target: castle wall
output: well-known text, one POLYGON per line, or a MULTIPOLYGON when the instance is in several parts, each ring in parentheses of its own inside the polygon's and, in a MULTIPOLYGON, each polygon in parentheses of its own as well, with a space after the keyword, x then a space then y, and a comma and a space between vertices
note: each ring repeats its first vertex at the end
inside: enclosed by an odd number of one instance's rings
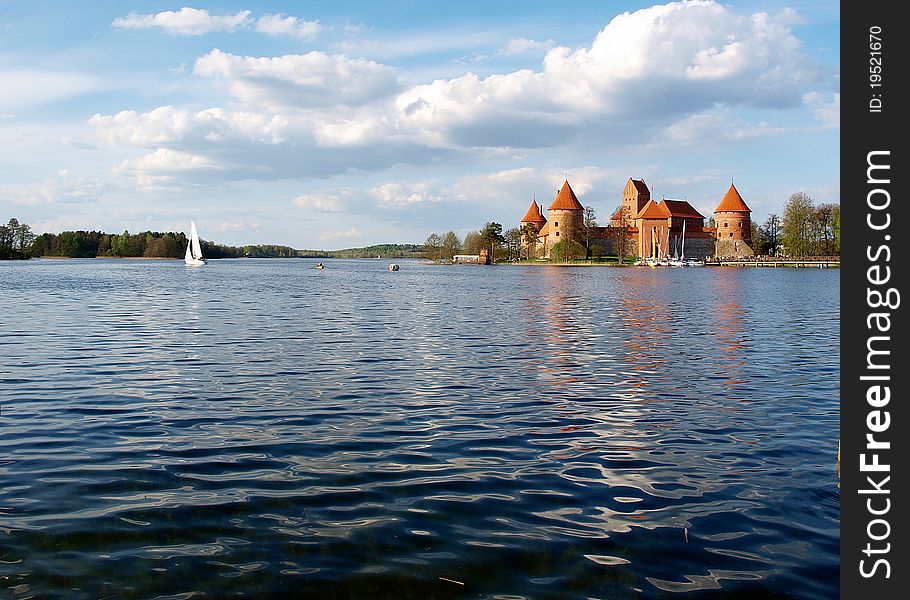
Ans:
POLYGON ((715 254, 715 239, 711 236, 690 238, 687 236, 685 240, 684 254, 688 258, 703 260, 707 257, 713 257, 715 254))
POLYGON ((752 244, 742 240, 725 239, 721 238, 716 240, 714 255, 719 258, 726 258, 730 257, 741 258, 754 256, 755 254, 752 244))

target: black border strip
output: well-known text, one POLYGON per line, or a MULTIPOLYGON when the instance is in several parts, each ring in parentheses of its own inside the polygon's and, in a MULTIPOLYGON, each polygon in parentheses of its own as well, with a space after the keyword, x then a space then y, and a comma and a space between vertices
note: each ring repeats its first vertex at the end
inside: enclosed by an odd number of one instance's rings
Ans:
POLYGON ((910 398, 906 383, 910 364, 900 349, 906 340, 907 264, 909 260, 906 212, 908 168, 906 145, 910 106, 903 79, 909 76, 910 56, 907 49, 908 25, 897 14, 903 3, 877 0, 865 2, 844 2, 841 6, 841 208, 842 212, 841 347, 841 597, 846 599, 881 600, 910 597, 910 563, 907 551, 910 541, 906 515, 910 509, 910 495, 897 491, 910 489, 907 465, 910 449, 904 441, 910 434, 910 414, 906 408, 910 398), (891 289, 901 295, 899 307, 871 306, 881 301, 898 304, 891 289), (869 470, 876 460, 889 469, 869 470), (868 447, 870 434, 878 447, 868 447), (869 348, 890 353, 870 354, 869 348), (869 315, 887 313, 888 318, 869 315), (861 471, 861 460, 868 466, 861 471))

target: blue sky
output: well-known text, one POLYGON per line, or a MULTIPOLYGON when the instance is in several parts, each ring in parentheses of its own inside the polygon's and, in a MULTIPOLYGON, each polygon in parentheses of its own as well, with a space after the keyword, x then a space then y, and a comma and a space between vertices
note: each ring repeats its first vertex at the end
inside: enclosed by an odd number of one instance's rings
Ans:
POLYGON ((389 242, 422 242, 430 232, 477 230, 488 220, 515 227, 533 198, 548 206, 566 175, 583 204, 593 206, 603 222, 619 204, 627 177, 644 177, 656 197, 685 198, 708 217, 733 179, 758 221, 780 210, 791 193, 804 190, 818 202, 839 202, 839 5, 835 2, 807 1, 781 2, 489 2, 159 2, 0 2, 0 220, 15 216, 38 232, 74 229, 183 231, 194 218, 204 238, 228 244, 263 243, 330 249, 389 242))

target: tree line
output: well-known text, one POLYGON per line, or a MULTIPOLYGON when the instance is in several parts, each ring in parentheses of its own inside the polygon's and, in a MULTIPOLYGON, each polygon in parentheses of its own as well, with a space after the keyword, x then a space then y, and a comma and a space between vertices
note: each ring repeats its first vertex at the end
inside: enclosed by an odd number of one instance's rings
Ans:
POLYGON ((782 217, 774 213, 770 214, 762 225, 752 224, 752 238, 756 254, 773 256, 784 255, 799 258, 811 256, 840 256, 840 205, 836 203, 824 203, 816 205, 809 194, 798 192, 791 195, 784 207, 782 217))
MULTIPOLYGON (((46 233, 36 236, 32 232, 30 226, 12 217, 7 225, 0 225, 0 259, 24 259, 40 256, 74 258, 116 257, 125 258, 167 258, 178 259, 183 257, 187 246, 187 236, 183 233, 147 231, 133 234, 126 230, 121 234, 110 234, 99 231, 64 231, 60 233, 46 233)), ((300 250, 288 246, 269 244, 233 246, 201 240, 204 256, 211 259, 228 258, 311 258, 417 258, 422 255, 422 248, 416 244, 380 244, 366 247, 337 250, 300 250)))
MULTIPOLYGON (((456 254, 479 255, 482 250, 486 250, 492 261, 501 260, 513 261, 533 258, 531 251, 538 239, 538 231, 533 224, 526 223, 521 227, 514 227, 504 231, 502 225, 496 222, 488 222, 480 230, 468 232, 462 241, 453 230, 443 234, 433 232, 427 238, 423 247, 423 257, 435 261, 451 261, 456 254)), ((592 207, 585 207, 583 218, 576 226, 570 222, 565 223, 563 229, 564 240, 554 245, 551 251, 556 258, 568 261, 577 258, 590 257, 597 251, 592 242, 594 232, 598 227, 595 211, 592 207)))

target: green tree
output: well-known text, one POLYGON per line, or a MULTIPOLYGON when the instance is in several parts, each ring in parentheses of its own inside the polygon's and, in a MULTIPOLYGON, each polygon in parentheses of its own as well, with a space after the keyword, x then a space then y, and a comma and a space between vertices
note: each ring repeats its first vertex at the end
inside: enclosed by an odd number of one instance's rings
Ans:
POLYGON ((450 230, 442 237, 442 251, 444 258, 451 261, 453 257, 461 251, 461 242, 455 232, 450 230))
POLYGON ((832 203, 819 204, 815 211, 815 215, 820 239, 818 253, 828 257, 839 253, 839 239, 836 244, 835 241, 839 236, 839 205, 832 203), (838 220, 837 228, 838 230, 835 234, 834 218, 838 220))
POLYGON ((425 249, 425 258, 431 259, 435 262, 438 262, 442 245, 442 237, 436 233, 431 233, 426 240, 424 245, 425 249))
POLYGON ((480 237, 483 243, 484 247, 488 248, 490 252, 490 262, 495 263, 496 258, 495 249, 504 243, 505 239, 502 233, 502 225, 495 222, 488 222, 480 232, 480 237))
POLYGON ((762 228, 755 222, 752 221, 750 223, 750 232, 752 243, 752 247, 755 254, 766 254, 766 249, 769 245, 769 242, 762 228))
POLYGON ((522 235, 520 229, 516 227, 512 227, 504 233, 505 244, 508 250, 508 261, 516 260, 520 257, 520 253, 522 242, 522 235))
POLYGON ((472 231, 466 234, 462 246, 462 252, 467 255, 478 255, 484 244, 479 232, 472 231))
POLYGON ((839 256, 840 254, 840 239, 841 217, 840 204, 835 204, 831 214, 831 227, 832 237, 833 253, 839 256))
POLYGON ((802 257, 810 255, 815 250, 816 226, 817 222, 813 200, 809 195, 802 192, 792 194, 785 205, 782 219, 781 236, 782 242, 788 254, 795 257, 802 257))
POLYGON ((526 259, 530 259, 532 250, 536 247, 539 234, 538 228, 533 223, 526 223, 521 226, 520 232, 526 253, 526 259))

